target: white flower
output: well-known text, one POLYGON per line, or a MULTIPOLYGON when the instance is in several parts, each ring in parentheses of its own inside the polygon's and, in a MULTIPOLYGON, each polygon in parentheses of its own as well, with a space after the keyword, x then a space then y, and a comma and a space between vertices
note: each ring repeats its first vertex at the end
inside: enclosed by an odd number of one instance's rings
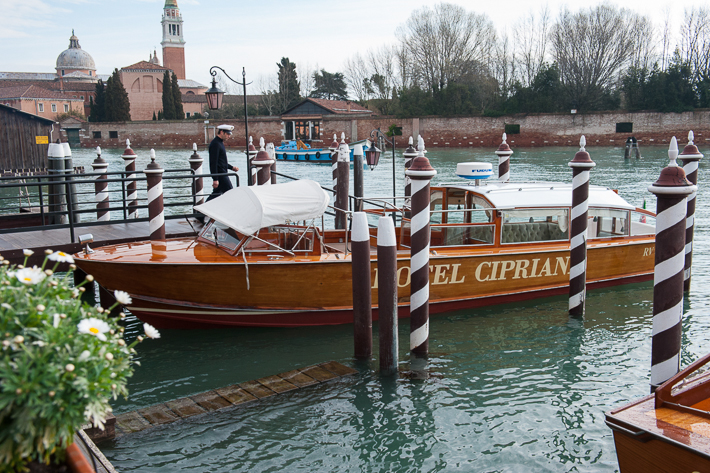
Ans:
POLYGON ((28 257, 34 254, 34 251, 27 249, 23 249, 23 252, 24 256, 28 257))
POLYGON ((1 305, 0 303, 0 307, 2 307, 8 310, 13 310, 12 306, 10 304, 6 303, 2 303, 1 305))
POLYGON ((53 327, 56 328, 58 327, 60 320, 61 319, 59 314, 57 313, 56 312, 53 316, 53 327))
POLYGON ((158 330, 151 325, 146 323, 143 324, 144 331, 146 336, 152 339, 156 339, 160 338, 160 334, 158 330))
POLYGON ((110 353, 106 353, 105 357, 107 361, 112 361, 114 357, 112 353, 108 352, 110 353))
POLYGON ((34 285, 44 280, 46 276, 41 269, 35 266, 32 268, 24 268, 19 270, 14 274, 17 279, 24 284, 29 285, 34 285))
POLYGON ((49 260, 58 262, 74 264, 74 260, 72 256, 61 251, 57 251, 47 256, 49 260))
POLYGON ((117 302, 118 302, 123 305, 128 305, 132 303, 132 300, 129 294, 123 291, 117 290, 115 291, 114 292, 114 296, 117 302))
POLYGON ((77 360, 77 361, 82 362, 86 361, 90 356, 90 352, 88 350, 84 350, 80 355, 77 360))
POLYGON ((75 367, 74 365, 70 363, 65 366, 65 370, 68 372, 70 372, 74 371, 75 367))
POLYGON ((18 336, 14 337, 14 341, 16 344, 20 344, 24 342, 24 337, 20 335, 16 335, 18 336))
POLYGON ((107 339, 104 333, 108 332, 110 329, 109 325, 104 321, 94 318, 82 319, 78 325, 78 331, 81 333, 85 333, 95 335, 98 339, 102 341, 106 341, 107 339))

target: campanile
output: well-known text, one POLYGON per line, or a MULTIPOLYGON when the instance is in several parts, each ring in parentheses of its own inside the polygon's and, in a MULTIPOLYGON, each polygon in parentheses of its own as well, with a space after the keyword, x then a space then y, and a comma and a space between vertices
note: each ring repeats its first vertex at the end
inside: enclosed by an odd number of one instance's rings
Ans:
POLYGON ((166 0, 162 19, 161 23, 162 27, 163 37, 161 44, 163 49, 163 66, 174 71, 178 79, 185 79, 185 57, 184 52, 185 42, 183 36, 183 21, 177 4, 177 0, 166 0))

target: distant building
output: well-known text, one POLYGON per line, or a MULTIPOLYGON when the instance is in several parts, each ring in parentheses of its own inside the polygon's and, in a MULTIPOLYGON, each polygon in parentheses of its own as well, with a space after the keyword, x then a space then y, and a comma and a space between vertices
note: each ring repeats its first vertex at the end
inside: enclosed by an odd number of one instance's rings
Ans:
POLYGON ((319 99, 315 98, 306 98, 301 102, 287 110, 281 115, 284 125, 283 134, 285 139, 290 140, 300 139, 305 140, 323 140, 323 131, 322 122, 323 118, 350 117, 358 118, 371 116, 372 111, 365 108, 352 101, 319 99))
POLYGON ((55 119, 59 115, 73 111, 84 112, 84 101, 79 98, 72 98, 68 94, 42 88, 37 85, 24 85, 0 88, 0 103, 7 106, 48 119, 55 119))
POLYGON ((59 136, 58 124, 52 120, 40 117, 33 113, 28 113, 0 103, 0 129, 4 138, 0 140, 0 175, 9 172, 23 172, 44 170, 47 166, 48 143, 59 136))
POLYGON ((163 15, 161 23, 162 27, 162 40, 161 45, 163 49, 163 61, 165 67, 172 70, 176 74, 178 79, 185 79, 185 56, 184 51, 185 43, 183 35, 183 21, 177 4, 177 0, 166 0, 163 11, 163 15))

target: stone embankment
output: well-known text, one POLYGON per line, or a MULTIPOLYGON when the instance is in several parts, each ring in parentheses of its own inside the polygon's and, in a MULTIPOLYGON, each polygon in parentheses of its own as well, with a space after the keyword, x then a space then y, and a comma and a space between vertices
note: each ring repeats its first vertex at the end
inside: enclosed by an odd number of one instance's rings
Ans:
MULTIPOLYGON (((339 137, 344 132, 348 141, 368 138, 372 130, 380 127, 383 131, 393 124, 402 127, 403 136, 397 140, 404 147, 409 136, 417 137, 420 133, 429 147, 497 147, 504 131, 508 133, 508 143, 517 147, 576 146, 582 134, 586 135, 588 146, 623 146, 628 137, 635 136, 643 147, 656 144, 667 145, 672 136, 687 136, 688 130, 694 130, 697 144, 701 147, 710 141, 710 110, 678 113, 637 112, 633 113, 611 112, 580 114, 552 114, 516 115, 497 117, 427 117, 403 119, 385 116, 362 118, 331 118, 325 115, 320 119, 320 136, 322 143, 314 142, 316 146, 329 146, 334 134, 339 137)), ((245 143, 244 120, 187 120, 183 121, 159 121, 100 123, 85 123, 80 133, 82 147, 122 147, 128 137, 135 148, 191 148, 192 144, 207 145, 214 135, 214 126, 223 123, 235 125, 234 136, 227 144, 231 147, 243 147, 245 143)), ((281 117, 254 117, 249 119, 249 133, 257 144, 260 137, 278 145, 284 138, 286 126, 281 117)))

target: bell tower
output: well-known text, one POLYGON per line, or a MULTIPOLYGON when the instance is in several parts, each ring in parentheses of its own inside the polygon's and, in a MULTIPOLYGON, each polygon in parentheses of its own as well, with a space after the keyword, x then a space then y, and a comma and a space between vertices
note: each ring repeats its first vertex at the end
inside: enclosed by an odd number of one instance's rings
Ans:
POLYGON ((178 79, 185 79, 185 57, 184 52, 185 42, 183 36, 183 21, 177 4, 177 0, 166 0, 161 23, 162 27, 163 37, 161 44, 163 49, 163 66, 172 70, 176 75, 178 79))

